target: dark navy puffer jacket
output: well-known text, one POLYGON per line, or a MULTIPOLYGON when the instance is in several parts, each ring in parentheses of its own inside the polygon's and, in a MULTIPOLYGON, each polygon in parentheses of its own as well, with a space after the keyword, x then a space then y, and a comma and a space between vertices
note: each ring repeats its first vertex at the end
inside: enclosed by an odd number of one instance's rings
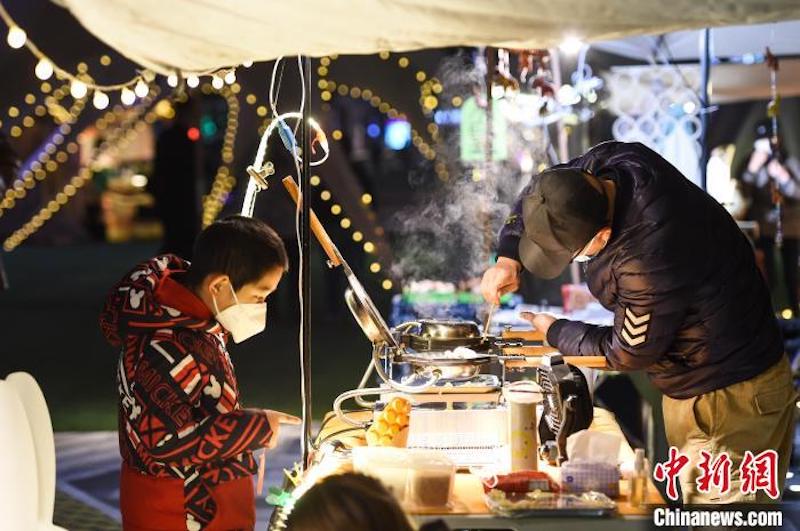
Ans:
MULTIPOLYGON (((613 180, 617 188, 611 238, 607 246, 584 266, 589 288, 604 307, 614 312, 614 326, 596 326, 564 319, 556 321, 548 331, 548 342, 566 355, 605 355, 611 368, 619 370, 645 370, 659 390, 674 398, 688 398, 752 378, 778 362, 783 353, 781 337, 768 290, 756 266, 752 247, 725 209, 655 152, 638 143, 606 142, 562 166, 579 168, 596 176, 613 180)), ((523 231, 520 200, 500 234, 498 255, 518 259, 518 241, 523 231)))

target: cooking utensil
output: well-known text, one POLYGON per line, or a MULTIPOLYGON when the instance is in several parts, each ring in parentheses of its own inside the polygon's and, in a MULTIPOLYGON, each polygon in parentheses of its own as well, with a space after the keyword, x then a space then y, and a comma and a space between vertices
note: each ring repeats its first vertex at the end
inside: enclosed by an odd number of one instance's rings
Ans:
POLYGON ((489 307, 488 313, 485 321, 484 326, 483 336, 488 336, 494 311, 497 309, 497 305, 493 303, 489 307))
MULTIPOLYGON (((367 337, 374 343, 385 343, 395 347, 399 346, 394 338, 385 322, 366 291, 355 275, 350 267, 329 236, 314 212, 311 211, 310 227, 329 259, 329 266, 334 267, 341 266, 350 286, 345 292, 345 299, 349 309, 367 337)), ((299 189, 293 178, 289 176, 282 180, 283 184, 295 203, 299 203, 299 189)))

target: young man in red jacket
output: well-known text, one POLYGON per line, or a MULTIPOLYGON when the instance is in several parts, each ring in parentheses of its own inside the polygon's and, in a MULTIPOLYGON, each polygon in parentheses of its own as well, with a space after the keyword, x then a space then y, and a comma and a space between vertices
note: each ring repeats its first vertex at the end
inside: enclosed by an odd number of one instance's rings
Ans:
POLYGON ((256 523, 252 476, 257 469, 252 450, 275 446, 280 422, 296 424, 300 419, 275 411, 241 408, 234 367, 225 346, 230 335, 237 344, 262 331, 266 324, 266 299, 276 288, 289 263, 281 238, 267 225, 259 220, 236 216, 210 225, 197 239, 192 264, 174 255, 159 256, 134 268, 109 294, 100 318, 101 328, 110 344, 121 349, 118 370, 120 448, 123 460, 119 498, 125 531, 156 530, 213 530, 252 529, 256 523))

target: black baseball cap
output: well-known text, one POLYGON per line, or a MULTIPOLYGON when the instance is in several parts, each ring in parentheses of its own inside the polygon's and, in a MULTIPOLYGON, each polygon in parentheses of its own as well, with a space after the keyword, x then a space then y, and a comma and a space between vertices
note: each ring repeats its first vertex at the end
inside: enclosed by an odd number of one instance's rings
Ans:
POLYGON ((577 168, 556 168, 547 170, 534 177, 532 191, 523 198, 523 220, 524 230, 519 243, 519 256, 524 267, 538 277, 550 279, 557 277, 567 266, 581 249, 586 246, 599 230, 610 223, 610 205, 606 190, 598 178, 577 168))

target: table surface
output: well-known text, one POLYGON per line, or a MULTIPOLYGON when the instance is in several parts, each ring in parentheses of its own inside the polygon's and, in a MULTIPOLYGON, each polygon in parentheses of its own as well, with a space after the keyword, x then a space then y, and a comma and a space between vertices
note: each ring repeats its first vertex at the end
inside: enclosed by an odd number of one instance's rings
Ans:
MULTIPOLYGON (((485 501, 481 480, 471 473, 459 473, 456 475, 451 506, 446 510, 439 509, 427 510, 410 510, 412 515, 464 515, 485 516, 492 515, 485 501)), ((622 516, 642 516, 649 515, 654 505, 661 505, 665 503, 652 481, 648 480, 647 498, 645 506, 633 507, 628 500, 629 487, 627 480, 620 480, 620 497, 616 499, 618 514, 622 516)), ((614 416, 609 411, 599 408, 594 408, 594 419, 589 429, 601 432, 619 435, 622 439, 619 457, 620 461, 633 461, 634 453, 624 436, 614 416)), ((348 430, 352 427, 337 418, 330 418, 333 413, 329 413, 319 436, 319 440, 331 436, 348 446, 362 446, 366 444, 363 430, 348 430), (334 434, 343 430, 347 431, 339 436, 334 434)), ((559 479, 559 469, 540 461, 539 470, 545 471, 555 479, 559 479)), ((369 419, 373 413, 361 411, 347 415, 354 420, 364 421, 369 419)))

